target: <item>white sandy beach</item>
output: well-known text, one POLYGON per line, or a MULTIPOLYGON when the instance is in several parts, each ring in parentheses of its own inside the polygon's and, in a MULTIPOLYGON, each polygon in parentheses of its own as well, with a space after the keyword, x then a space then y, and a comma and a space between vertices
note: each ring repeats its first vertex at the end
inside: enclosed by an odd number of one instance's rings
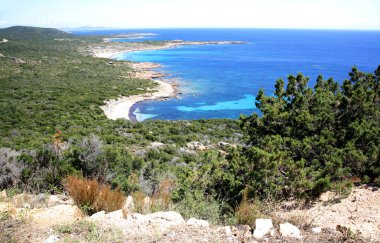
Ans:
POLYGON ((176 96, 175 95, 175 88, 170 84, 159 80, 155 80, 158 84, 157 88, 153 88, 154 92, 138 95, 133 95, 128 97, 124 97, 117 99, 106 101, 105 105, 101 107, 105 114, 109 119, 115 120, 121 118, 125 119, 130 120, 129 113, 132 106, 137 103, 148 100, 162 99, 176 96))
MULTIPOLYGON (((174 85, 168 83, 161 80, 152 80, 158 84, 158 86, 152 89, 149 93, 124 97, 117 99, 109 100, 105 102, 106 104, 100 107, 108 118, 114 120, 121 118, 125 119, 130 120, 129 114, 132 106, 137 103, 148 100, 164 99, 176 96, 176 90, 174 85)), ((155 64, 147 63, 134 63, 133 66, 138 71, 137 73, 138 77, 145 78, 150 78, 158 74, 148 69, 145 69, 145 67, 150 67, 155 64), (140 70, 143 68, 144 70, 140 70)))
MULTIPOLYGON (((174 85, 168 83, 161 80, 157 80, 153 78, 161 78, 167 75, 159 73, 151 69, 160 67, 160 65, 154 63, 144 62, 138 62, 136 63, 131 63, 131 67, 135 70, 134 75, 135 78, 146 79, 150 79, 159 85, 152 90, 149 90, 149 93, 142 94, 138 95, 134 95, 126 97, 122 97, 118 99, 114 99, 105 101, 105 105, 100 107, 104 112, 107 118, 114 120, 121 118, 125 119, 130 120, 130 110, 133 105, 139 102, 145 101, 147 100, 164 99, 176 96, 176 90, 174 85)), ((96 57, 105 58, 112 58, 121 53, 139 50, 144 50, 149 48, 143 46, 121 49, 110 46, 111 47, 96 48, 91 50, 93 55, 96 57)))

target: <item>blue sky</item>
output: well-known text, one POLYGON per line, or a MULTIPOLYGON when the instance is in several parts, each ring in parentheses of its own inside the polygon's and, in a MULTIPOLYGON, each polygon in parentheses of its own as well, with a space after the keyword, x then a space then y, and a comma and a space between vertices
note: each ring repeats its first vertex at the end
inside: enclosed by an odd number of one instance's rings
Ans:
POLYGON ((380 0, 108 0, 104 1, 96 0, 0 0, 0 28, 15 25, 28 25, 46 27, 61 27, 96 26, 120 28, 156 28, 179 27, 216 27, 271 28, 312 28, 335 29, 375 29, 380 30, 380 0))

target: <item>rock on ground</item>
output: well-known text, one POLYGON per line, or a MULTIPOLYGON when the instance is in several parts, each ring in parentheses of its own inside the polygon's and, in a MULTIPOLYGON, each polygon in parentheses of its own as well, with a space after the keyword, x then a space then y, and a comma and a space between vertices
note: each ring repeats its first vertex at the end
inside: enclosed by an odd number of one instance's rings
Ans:
POLYGON ((141 229, 144 229, 142 233, 146 234, 154 232, 159 232, 163 233, 167 231, 170 227, 185 225, 185 221, 179 213, 171 211, 169 212, 160 212, 144 215, 136 213, 129 215, 125 218, 121 209, 120 210, 106 214, 100 213, 95 214, 89 218, 94 221, 102 225, 102 227, 117 227, 121 229, 124 233, 129 234, 135 235, 141 233, 141 229))
POLYGON ((60 239, 60 238, 54 235, 50 235, 43 243, 54 243, 59 241, 60 239))
POLYGON ((322 232, 322 228, 320 227, 314 227, 313 229, 312 227, 312 232, 316 234, 318 234, 322 232))
POLYGON ((287 222, 288 223, 282 224, 280 224, 280 232, 283 237, 289 237, 296 238, 300 239, 301 237, 301 233, 299 229, 295 226, 287 222))
POLYGON ((202 227, 208 227, 210 226, 208 221, 204 220, 194 219, 196 218, 191 218, 185 223, 189 226, 202 227))
POLYGON ((316 227, 329 228, 335 230, 337 225, 345 226, 350 229, 355 233, 359 233, 363 238, 371 239, 376 242, 380 242, 380 191, 378 187, 364 186, 357 187, 354 187, 350 195, 345 198, 340 198, 330 192, 323 194, 320 201, 316 203, 310 208, 306 210, 293 210, 288 214, 296 213, 300 213, 304 215, 308 215, 308 220, 313 222, 316 227))
POLYGON ((133 212, 134 208, 134 202, 132 196, 128 196, 122 209, 123 215, 125 219, 127 216, 133 212))
POLYGON ((78 207, 70 205, 59 205, 46 209, 38 209, 30 211, 30 216, 34 225, 42 228, 45 227, 51 227, 55 225, 58 225, 72 223, 84 217, 83 213, 81 211, 78 207))
POLYGON ((264 236, 270 233, 273 228, 273 224, 271 219, 256 219, 255 223, 254 238, 259 239, 265 238, 264 237, 264 236))

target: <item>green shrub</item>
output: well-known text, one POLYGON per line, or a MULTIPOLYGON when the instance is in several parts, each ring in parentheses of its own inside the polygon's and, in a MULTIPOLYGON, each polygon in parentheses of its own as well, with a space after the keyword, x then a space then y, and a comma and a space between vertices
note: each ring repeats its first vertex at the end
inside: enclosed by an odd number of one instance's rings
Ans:
MULTIPOLYGON (((332 79, 324 80, 320 75, 313 90, 307 86, 309 79, 301 74, 295 76, 289 75, 286 90, 282 79, 278 80, 276 84, 275 96, 266 96, 261 89, 256 98, 256 105, 263 116, 255 114, 241 118, 242 128, 246 133, 247 146, 239 156, 244 158, 246 162, 242 168, 229 168, 229 173, 238 175, 238 179, 251 187, 253 196, 264 198, 270 196, 277 198, 288 198, 293 197, 312 198, 327 190, 334 189, 341 191, 345 188, 350 188, 350 177, 365 177, 374 183, 380 172, 379 152, 380 148, 380 91, 379 87, 380 65, 374 75, 360 72, 355 66, 350 74, 350 79, 344 81, 341 87, 332 79), (236 169, 245 171, 240 174, 236 169)), ((235 187, 238 192, 244 189, 244 185, 240 184, 235 187)))
POLYGON ((231 209, 229 205, 224 202, 216 200, 211 196, 204 196, 203 193, 197 192, 193 193, 195 194, 186 193, 185 197, 174 205, 174 210, 178 212, 185 218, 189 218, 193 217, 195 218, 208 220, 212 224, 227 224, 231 225, 236 223, 236 220, 233 214, 233 210, 231 209))

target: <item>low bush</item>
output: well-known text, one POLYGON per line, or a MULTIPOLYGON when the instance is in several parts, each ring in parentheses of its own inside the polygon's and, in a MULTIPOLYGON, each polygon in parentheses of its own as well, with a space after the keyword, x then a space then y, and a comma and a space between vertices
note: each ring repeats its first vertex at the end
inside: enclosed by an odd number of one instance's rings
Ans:
POLYGON ((217 201, 214 197, 205 195, 199 191, 192 194, 186 193, 183 199, 175 204, 173 209, 181 214, 185 218, 190 218, 192 217, 200 219, 208 220, 211 224, 216 225, 232 225, 236 223, 236 219, 232 213, 232 211, 229 207, 229 205, 222 201, 217 201))
POLYGON ((87 179, 72 175, 67 177, 66 181, 64 182, 64 186, 69 195, 73 198, 74 202, 86 213, 90 215, 100 211, 110 212, 116 210, 121 209, 125 201, 125 197, 123 193, 118 190, 111 190, 110 186, 101 184, 94 180, 87 179))

